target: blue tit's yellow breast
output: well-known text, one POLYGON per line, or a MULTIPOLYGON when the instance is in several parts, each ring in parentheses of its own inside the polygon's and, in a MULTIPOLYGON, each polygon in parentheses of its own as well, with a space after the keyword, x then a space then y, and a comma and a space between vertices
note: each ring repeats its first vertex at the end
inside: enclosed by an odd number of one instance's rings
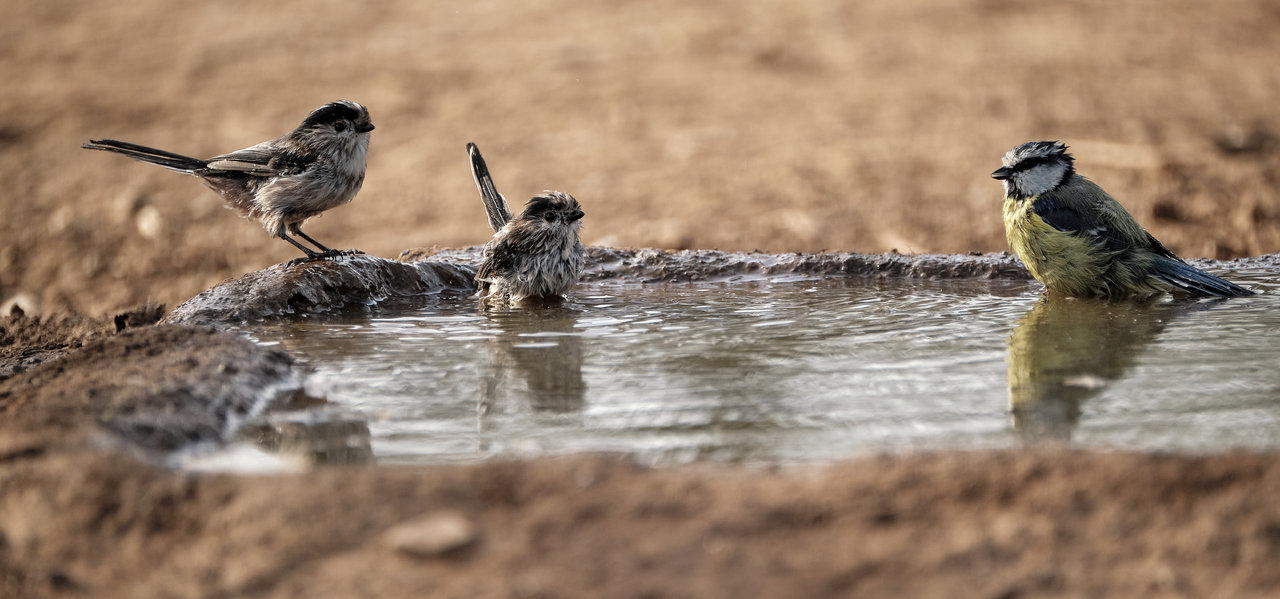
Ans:
POLYGON ((1004 205, 1004 221, 1007 239, 1011 248, 1034 277, 1050 289, 1073 295, 1096 295, 1098 286, 1106 269, 1104 256, 1086 239, 1078 235, 1056 229, 1044 221, 1033 209, 1038 196, 1021 200, 1006 198, 1004 205))

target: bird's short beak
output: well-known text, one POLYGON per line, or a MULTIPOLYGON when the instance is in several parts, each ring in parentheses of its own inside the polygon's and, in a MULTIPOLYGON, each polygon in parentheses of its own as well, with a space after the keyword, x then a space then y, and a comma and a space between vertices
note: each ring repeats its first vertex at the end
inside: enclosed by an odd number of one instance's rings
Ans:
POLYGON ((576 221, 584 217, 585 213, 580 209, 574 211, 568 215, 568 221, 571 222, 576 221))
POLYGON ((370 132, 376 128, 370 123, 365 123, 363 124, 358 124, 356 127, 357 132, 364 133, 370 132))
POLYGON ((991 175, 993 178, 999 180, 1005 180, 1010 178, 1014 172, 1012 168, 1006 167, 1002 167, 994 171, 991 175))

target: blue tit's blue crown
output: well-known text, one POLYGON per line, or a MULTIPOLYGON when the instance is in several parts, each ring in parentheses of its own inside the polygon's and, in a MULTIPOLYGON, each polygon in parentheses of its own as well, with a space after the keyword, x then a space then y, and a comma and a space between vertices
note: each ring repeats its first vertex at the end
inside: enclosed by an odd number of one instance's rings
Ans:
POLYGON ((1073 164, 1075 158, 1067 152, 1068 147, 1061 141, 1051 140, 1053 141, 1041 141, 1027 142, 1012 149, 1005 154, 1002 161, 1003 165, 1017 171, 1024 171, 1044 163, 1056 160, 1063 160, 1069 165, 1073 164))
POLYGON ((1003 166, 992 173, 992 177, 1002 181, 1006 192, 1006 197, 1021 200, 1036 196, 1067 183, 1074 175, 1073 157, 1066 152, 1067 146, 1059 141, 1037 141, 1023 144, 1009 151, 1002 159, 1003 166))

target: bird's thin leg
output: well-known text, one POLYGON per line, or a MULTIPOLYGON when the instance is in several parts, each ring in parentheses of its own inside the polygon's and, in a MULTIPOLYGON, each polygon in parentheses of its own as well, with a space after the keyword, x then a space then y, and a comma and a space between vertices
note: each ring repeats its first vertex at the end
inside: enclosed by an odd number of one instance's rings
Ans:
POLYGON ((318 253, 302 244, 288 235, 287 230, 291 230, 297 234, 301 234, 296 225, 287 225, 281 223, 277 226, 275 235, 293 245, 306 254, 305 257, 292 260, 287 263, 287 266, 292 266, 300 263, 321 260, 342 254, 327 248, 302 234, 302 236, 320 248, 322 252, 318 253))
POLYGON ((303 251, 307 258, 315 258, 321 255, 285 234, 280 234, 279 237, 293 245, 302 251, 303 251))
POLYGON ((305 234, 298 225, 291 225, 289 228, 292 233, 306 240, 325 253, 329 253, 334 251, 305 234))
POLYGON ((309 236, 302 231, 299 224, 293 224, 288 227, 292 233, 306 240, 323 251, 322 256, 326 257, 348 255, 364 253, 358 250, 334 250, 325 246, 309 236))
POLYGON ((307 247, 282 232, 277 236, 301 250, 306 256, 301 258, 297 258, 288 262, 286 266, 292 266, 296 264, 324 258, 324 254, 318 253, 307 247))

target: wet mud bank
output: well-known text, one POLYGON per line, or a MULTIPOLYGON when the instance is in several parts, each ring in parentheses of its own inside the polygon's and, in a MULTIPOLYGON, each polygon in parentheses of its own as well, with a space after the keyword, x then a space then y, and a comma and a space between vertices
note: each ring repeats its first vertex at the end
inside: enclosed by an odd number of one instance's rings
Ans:
MULTIPOLYGON (((475 268, 480 261, 480 246, 441 251, 426 247, 403 251, 394 261, 372 256, 346 256, 336 260, 309 262, 294 266, 278 265, 226 281, 177 306, 164 320, 170 324, 205 325, 249 323, 281 317, 302 316, 361 306, 371 306, 390 297, 406 297, 424 293, 474 293, 475 268)), ((589 247, 582 282, 633 284, 681 283, 731 283, 773 278, 864 278, 932 280, 976 279, 1026 283, 1033 278, 1011 252, 970 255, 901 255, 897 253, 792 253, 724 252, 713 250, 666 250, 589 247)), ((1270 255, 1224 262, 1209 260, 1192 261, 1201 268, 1224 269, 1277 265, 1280 257, 1270 255)))
MULTIPOLYGON (((457 249, 412 249, 403 251, 396 260, 360 255, 290 266, 278 265, 223 282, 179 305, 164 320, 172 324, 207 325, 242 323, 323 313, 351 307, 373 305, 388 298, 431 293, 472 293, 475 288, 472 278, 480 258, 480 246, 457 249)), ((838 253, 808 254, 800 253, 778 254, 692 250, 629 249, 589 247, 582 282, 593 283, 646 284, 714 282, 737 282, 775 278, 801 279, 838 277, 919 280, 953 280, 1032 281, 1031 276, 1010 252, 969 255, 919 255, 838 253)), ((1280 254, 1231 261, 1195 260, 1194 265, 1215 270, 1261 266, 1280 266, 1280 254)))
MULTIPOLYGON (((614 281, 622 283, 662 283, 738 281, 746 279, 789 276, 808 277, 874 277, 918 279, 959 279, 1030 280, 1030 275, 1010 252, 968 255, 927 255, 837 253, 806 254, 802 253, 772 254, 757 252, 726 252, 715 250, 667 250, 648 248, 637 249, 588 247, 587 263, 582 280, 586 282, 614 281)), ((479 247, 446 250, 414 249, 403 251, 398 259, 405 261, 435 260, 460 264, 476 264, 480 260, 479 247)))
POLYGON ((263 319, 323 313, 348 307, 371 305, 390 297, 400 297, 453 290, 462 292, 474 290, 474 267, 438 262, 408 263, 364 255, 357 255, 288 266, 281 264, 226 281, 177 306, 165 319, 166 323, 192 325, 258 321, 263 319))
MULTIPOLYGON (((0 597, 21 597, 674 596, 942 596, 1015 597, 1048 596, 1273 596, 1280 587, 1279 461, 1274 453, 1189 456, 1050 450, 920 454, 855 459, 829 466, 762 470, 712 465, 649 469, 618 459, 586 456, 415 468, 324 468, 277 476, 207 475, 169 469, 164 459, 175 449, 223 444, 279 406, 323 402, 300 393, 305 372, 288 354, 206 326, 333 311, 419 293, 468 293, 476 249, 405 252, 398 261, 362 256, 261 271, 218 285, 181 305, 157 326, 151 309, 103 321, 0 317, 0 597)), ((588 281, 632 284, 836 276, 1028 280, 1012 256, 782 255, 724 252, 592 249, 588 281)), ((1276 255, 1225 263, 1200 262, 1211 269, 1280 265, 1276 255)))
POLYGON ((0 381, 0 443, 10 452, 41 451, 89 440, 99 445, 165 451, 202 443, 221 443, 242 424, 256 420, 268 406, 286 403, 301 391, 301 378, 288 354, 260 346, 244 338, 207 327, 160 325, 129 329, 94 339, 57 357, 0 381))
MULTIPOLYGON (((414 249, 403 251, 396 261, 361 255, 289 266, 279 265, 223 282, 176 307, 164 320, 169 324, 209 325, 250 322, 322 313, 358 306, 370 306, 388 298, 441 292, 469 293, 475 290, 472 278, 480 258, 480 247, 457 249, 414 249)), ((635 284, 703 282, 733 282, 774 277, 869 277, 919 279, 976 279, 1026 281, 1031 277, 1009 252, 972 256, 833 253, 827 254, 786 254, 738 253, 703 250, 618 249, 589 247, 583 281, 635 284)))

